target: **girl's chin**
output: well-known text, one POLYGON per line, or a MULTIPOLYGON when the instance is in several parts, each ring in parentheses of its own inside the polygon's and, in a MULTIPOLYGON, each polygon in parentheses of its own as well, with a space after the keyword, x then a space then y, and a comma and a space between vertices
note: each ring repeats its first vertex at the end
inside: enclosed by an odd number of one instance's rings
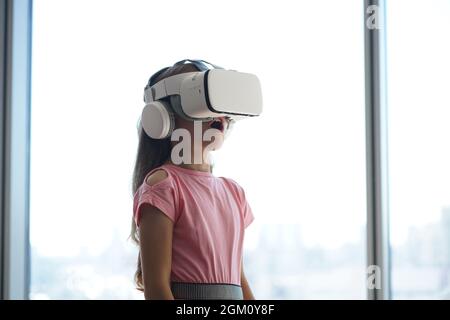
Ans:
POLYGON ((206 143, 205 145, 204 143, 203 150, 208 151, 216 151, 220 149, 221 149, 223 143, 215 145, 211 145, 210 147, 209 143, 206 143))

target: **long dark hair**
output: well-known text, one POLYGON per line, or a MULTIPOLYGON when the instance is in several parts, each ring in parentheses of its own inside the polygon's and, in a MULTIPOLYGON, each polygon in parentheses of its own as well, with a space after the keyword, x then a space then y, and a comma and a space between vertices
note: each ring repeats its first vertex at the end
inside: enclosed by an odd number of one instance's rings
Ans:
MULTIPOLYGON (((152 170, 160 166, 170 159, 171 145, 170 137, 165 139, 153 139, 148 136, 142 128, 140 128, 139 136, 139 140, 136 158, 132 180, 132 191, 133 196, 144 181, 146 175, 152 170)), ((161 80, 170 76, 186 72, 199 71, 195 65, 191 64, 181 64, 166 68, 159 71, 150 78, 149 84, 152 85, 161 80)), ((140 253, 139 251, 137 262, 137 269, 134 277, 137 289, 143 291, 144 289, 140 257, 140 253)), ((132 222, 130 238, 137 244, 139 245, 139 232, 133 217, 132 222)), ((170 103, 169 99, 164 101, 170 103)))

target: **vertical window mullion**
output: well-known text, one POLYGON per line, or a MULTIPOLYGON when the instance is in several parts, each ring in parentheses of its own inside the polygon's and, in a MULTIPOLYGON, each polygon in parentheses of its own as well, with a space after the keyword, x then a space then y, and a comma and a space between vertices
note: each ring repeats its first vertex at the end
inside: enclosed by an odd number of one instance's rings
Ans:
POLYGON ((373 282, 368 281, 368 299, 377 300, 390 298, 390 270, 389 266, 388 193, 387 132, 386 76, 385 41, 385 0, 364 0, 364 8, 365 22, 364 26, 365 48, 365 78, 366 112, 366 153, 367 187, 367 264, 369 275, 375 275, 381 278, 373 282), (369 17, 376 20, 369 21, 369 17), (376 287, 370 287, 373 283, 376 287), (369 268, 373 265, 375 269, 369 268), (370 10, 371 6, 375 10, 370 10), (370 270, 375 271, 373 274, 370 270))
POLYGON ((5 38, 1 45, 2 55, 1 81, 2 91, 2 134, 1 153, 2 159, 1 216, 2 220, 0 245, 1 249, 1 290, 3 299, 28 299, 29 283, 29 164, 30 144, 30 104, 31 48, 31 16, 32 0, 2 0, 1 5, 5 8, 4 31, 5 38))

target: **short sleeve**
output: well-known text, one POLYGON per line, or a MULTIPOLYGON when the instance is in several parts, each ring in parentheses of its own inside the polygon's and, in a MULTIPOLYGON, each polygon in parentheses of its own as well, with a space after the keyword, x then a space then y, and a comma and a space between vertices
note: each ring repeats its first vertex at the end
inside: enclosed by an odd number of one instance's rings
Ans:
POLYGON ((176 222, 178 216, 176 192, 174 182, 170 174, 168 177, 152 186, 148 184, 144 181, 137 191, 134 196, 133 213, 136 225, 139 226, 141 215, 141 209, 144 204, 149 204, 157 208, 169 218, 172 222, 176 222))
POLYGON ((246 228, 253 222, 254 218, 254 216, 251 208, 245 197, 245 193, 244 196, 243 210, 244 220, 244 227, 246 228))
POLYGON ((241 210, 243 216, 244 228, 246 228, 253 222, 255 218, 253 214, 253 212, 250 205, 247 200, 244 189, 235 181, 233 179, 227 178, 225 179, 230 182, 234 187, 235 192, 237 192, 237 196, 239 199, 241 210))

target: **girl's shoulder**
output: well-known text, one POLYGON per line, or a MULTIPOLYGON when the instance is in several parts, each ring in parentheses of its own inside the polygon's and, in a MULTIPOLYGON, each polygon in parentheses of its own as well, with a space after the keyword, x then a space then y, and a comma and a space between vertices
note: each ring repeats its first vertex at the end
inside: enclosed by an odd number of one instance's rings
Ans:
POLYGON ((153 170, 147 175, 145 180, 144 181, 147 185, 152 186, 156 184, 161 182, 169 177, 168 172, 162 168, 155 168, 157 169, 153 170))
POLYGON ((157 167, 149 171, 146 175, 141 186, 145 188, 146 187, 156 187, 164 185, 171 184, 173 179, 173 174, 170 169, 167 165, 163 164, 163 165, 157 167))
POLYGON ((218 177, 223 180, 223 181, 228 187, 230 189, 234 192, 240 196, 242 196, 244 192, 244 190, 240 184, 233 179, 232 178, 224 177, 218 177))

